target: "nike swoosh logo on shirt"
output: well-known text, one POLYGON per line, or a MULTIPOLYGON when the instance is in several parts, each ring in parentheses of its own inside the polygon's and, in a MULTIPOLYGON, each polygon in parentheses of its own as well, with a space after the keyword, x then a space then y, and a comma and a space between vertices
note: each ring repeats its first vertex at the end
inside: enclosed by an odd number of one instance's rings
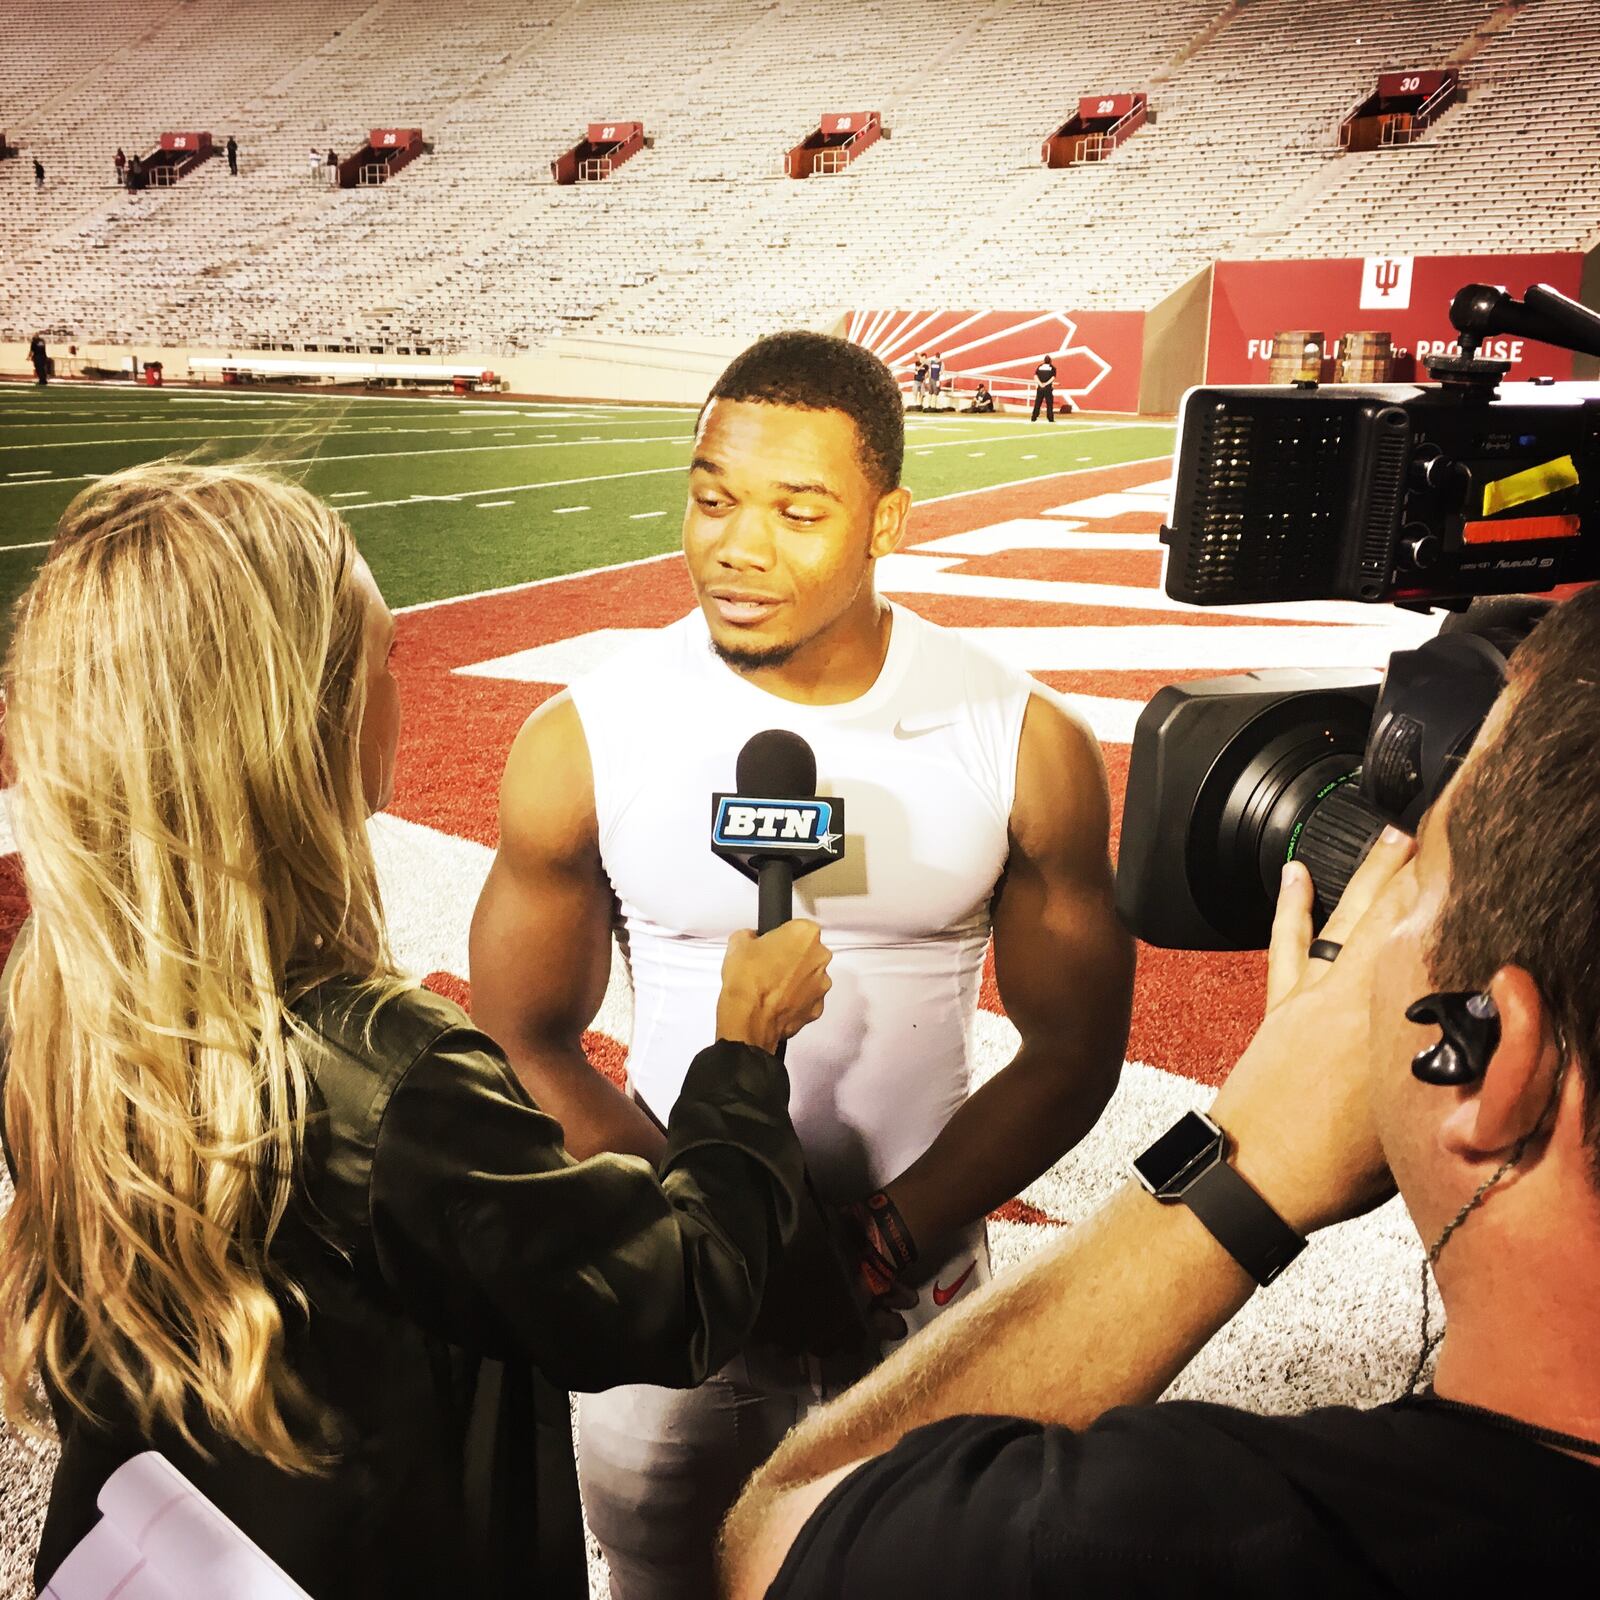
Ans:
POLYGON ((900 718, 894 725, 893 734, 896 739, 905 740, 914 739, 949 725, 952 719, 942 717, 935 720, 923 720, 900 718))
POLYGON ((960 1291, 975 1270, 976 1264, 974 1259, 962 1273, 947 1289, 935 1281, 932 1291, 934 1305, 943 1309, 960 1291))

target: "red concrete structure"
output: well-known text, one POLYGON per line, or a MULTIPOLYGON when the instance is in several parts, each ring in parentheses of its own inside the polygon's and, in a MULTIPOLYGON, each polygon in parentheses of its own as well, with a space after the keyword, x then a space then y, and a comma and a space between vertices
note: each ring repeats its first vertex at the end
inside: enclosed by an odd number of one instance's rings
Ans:
POLYGON ((1339 132, 1340 149, 1358 151, 1408 144, 1417 138, 1459 98, 1459 75, 1455 69, 1415 70, 1380 74, 1377 89, 1342 121, 1339 132))
POLYGON ((618 122, 588 124, 584 138, 551 162, 552 179, 559 185, 603 181, 611 176, 617 168, 646 146, 644 123, 636 121, 618 122))
POLYGON ((177 183, 216 153, 210 132, 166 132, 161 135, 159 148, 143 160, 143 182, 149 186, 164 187, 177 183))
MULTIPOLYGON (((1314 329, 1323 333, 1322 348, 1329 356, 1347 332, 1388 332, 1392 342, 1392 381, 1426 381, 1429 357, 1454 352, 1456 336, 1447 316, 1450 300, 1463 285, 1475 282, 1503 284, 1519 297, 1530 283, 1546 283, 1574 299, 1584 300, 1585 256, 1575 253, 1434 257, 1356 257, 1317 261, 1218 261, 1212 273, 1205 376, 1206 383, 1260 383, 1268 381, 1274 337, 1283 329, 1314 329)), ((1520 381, 1542 375, 1564 380, 1575 376, 1573 354, 1513 335, 1486 340, 1480 355, 1511 362, 1510 379, 1520 381)), ((1321 376, 1328 382, 1335 375, 1329 358, 1321 376)))
POLYGON ((798 179, 840 172, 886 134, 879 111, 824 114, 818 127, 785 155, 784 171, 787 177, 798 179))
POLYGON ((1080 98, 1078 113, 1043 140, 1040 159, 1046 167, 1057 168, 1106 159, 1114 149, 1145 124, 1148 113, 1147 96, 1143 93, 1120 93, 1080 98))
POLYGON ((344 188, 382 184, 425 152, 422 130, 417 128, 375 128, 370 130, 367 143, 354 154, 339 162, 339 187, 344 188))

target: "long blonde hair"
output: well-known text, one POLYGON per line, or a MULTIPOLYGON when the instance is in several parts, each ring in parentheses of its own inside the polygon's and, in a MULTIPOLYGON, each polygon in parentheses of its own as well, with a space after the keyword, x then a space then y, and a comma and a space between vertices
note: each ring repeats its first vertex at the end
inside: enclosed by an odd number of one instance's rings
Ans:
POLYGON ((268 1258, 291 1199, 311 1095, 301 1034, 288 1006, 308 989, 335 975, 398 987, 385 938, 360 776, 359 733, 365 705, 364 599, 354 580, 355 545, 338 516, 304 490, 245 469, 158 462, 100 479, 67 507, 42 570, 20 604, 4 683, 15 824, 33 914, 10 981, 4 1119, 17 1170, 16 1199, 0 1226, 0 1394, 14 1419, 35 1423, 34 1368, 91 1419, 81 1380, 97 1366, 128 1396, 145 1431, 164 1423, 192 1442, 196 1407, 219 1432, 288 1471, 318 1470, 328 1460, 323 1422, 284 1360, 284 1304, 304 1303, 268 1258))

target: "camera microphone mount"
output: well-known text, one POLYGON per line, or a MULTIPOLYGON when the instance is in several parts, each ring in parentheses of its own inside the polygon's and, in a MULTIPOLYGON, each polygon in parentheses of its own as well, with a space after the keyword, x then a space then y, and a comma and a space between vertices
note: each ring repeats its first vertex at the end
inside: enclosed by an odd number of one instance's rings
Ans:
POLYGON ((1481 358, 1476 354, 1485 339, 1499 334, 1512 334, 1577 353, 1600 357, 1600 316, 1545 284, 1531 285, 1520 303, 1503 288, 1475 283, 1460 289, 1451 302, 1449 317, 1458 334, 1459 356, 1437 356, 1428 362, 1429 375, 1460 399, 1486 402, 1496 399, 1499 385, 1509 371, 1511 362, 1481 358))

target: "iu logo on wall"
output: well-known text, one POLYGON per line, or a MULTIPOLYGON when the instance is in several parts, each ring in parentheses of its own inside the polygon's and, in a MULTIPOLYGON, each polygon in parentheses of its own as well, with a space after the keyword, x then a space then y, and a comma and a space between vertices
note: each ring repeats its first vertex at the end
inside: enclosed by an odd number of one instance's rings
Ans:
POLYGON ((846 316, 845 336, 877 354, 906 387, 919 352, 941 357, 946 392, 969 392, 981 378, 1000 401, 1019 404, 1031 401, 1035 369, 1047 353, 1057 368, 1055 393, 1068 396, 1076 406, 1098 411, 1137 412, 1144 325, 1144 312, 926 311, 852 311, 846 316))
POLYGON ((1362 310, 1379 310, 1410 309, 1414 259, 1409 257, 1369 256, 1364 259, 1359 305, 1362 310))

